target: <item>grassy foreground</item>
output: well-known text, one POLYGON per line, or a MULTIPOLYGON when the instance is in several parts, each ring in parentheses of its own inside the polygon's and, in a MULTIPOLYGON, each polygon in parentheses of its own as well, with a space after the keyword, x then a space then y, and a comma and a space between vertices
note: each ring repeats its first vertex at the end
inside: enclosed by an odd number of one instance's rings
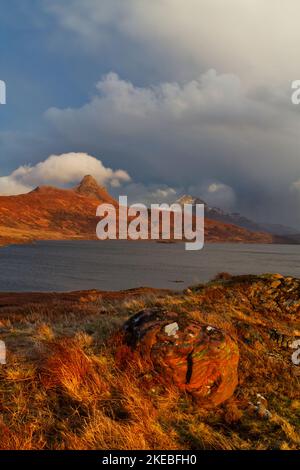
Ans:
POLYGON ((0 365, 0 449, 300 449, 300 367, 291 362, 292 351, 288 346, 290 340, 300 336, 300 280, 275 275, 230 277, 224 274, 206 285, 197 286, 182 293, 141 289, 113 294, 94 291, 66 294, 0 294, 0 339, 5 341, 7 346, 7 365, 0 365), (239 384, 232 398, 216 409, 203 409, 187 395, 181 394, 172 385, 149 389, 143 362, 138 360, 124 371, 119 360, 122 348, 115 333, 128 317, 148 306, 161 306, 227 330, 237 339, 240 351, 239 384), (264 396, 262 410, 257 402, 262 400, 258 395, 264 396))

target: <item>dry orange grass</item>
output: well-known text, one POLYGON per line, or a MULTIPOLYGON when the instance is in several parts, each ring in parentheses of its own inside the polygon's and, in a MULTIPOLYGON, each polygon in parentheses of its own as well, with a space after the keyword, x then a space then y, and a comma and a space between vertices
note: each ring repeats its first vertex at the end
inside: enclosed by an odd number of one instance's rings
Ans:
POLYGON ((0 366, 0 449, 253 449, 300 449, 299 427, 300 419, 299 369, 291 363, 290 352, 280 348, 269 339, 268 328, 275 327, 286 333, 299 329, 299 313, 277 311, 270 294, 260 295, 261 289, 268 292, 272 279, 250 279, 244 281, 221 279, 206 286, 188 290, 184 294, 142 295, 131 298, 102 300, 98 298, 83 303, 75 299, 71 302, 2 308, 0 312, 1 339, 5 339, 8 349, 7 366, 0 366), (226 329, 236 336, 239 343, 241 357, 239 371, 240 382, 233 397, 221 406, 213 410, 202 409, 188 396, 180 393, 171 384, 167 386, 149 376, 151 366, 122 346, 115 332, 127 317, 145 306, 160 305, 226 329), (271 415, 270 419, 260 418, 248 402, 256 403, 258 393, 266 397, 271 415))

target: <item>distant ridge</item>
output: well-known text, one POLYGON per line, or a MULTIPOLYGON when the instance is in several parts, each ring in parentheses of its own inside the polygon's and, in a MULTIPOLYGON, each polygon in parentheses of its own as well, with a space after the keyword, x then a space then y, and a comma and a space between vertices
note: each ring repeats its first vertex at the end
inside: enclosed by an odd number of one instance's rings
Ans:
POLYGON ((188 204, 204 204, 205 208, 205 215, 208 219, 238 226, 239 227, 256 232, 266 232, 279 237, 287 237, 291 239, 295 238, 299 243, 300 237, 299 231, 293 228, 278 224, 258 223, 244 216, 237 212, 231 213, 225 211, 217 207, 211 207, 203 200, 197 197, 185 194, 175 201, 181 205, 188 204))
MULTIPOLYGON (((99 220, 96 216, 96 210, 100 203, 111 203, 118 209, 118 203, 103 186, 100 186, 92 175, 86 175, 76 187, 69 189, 63 189, 50 186, 40 186, 28 193, 15 196, 0 196, 0 245, 6 245, 14 243, 27 243, 38 240, 53 240, 96 239, 96 226, 99 220)), ((205 242, 271 243, 273 239, 272 235, 266 233, 251 231, 231 224, 205 218, 205 242)))

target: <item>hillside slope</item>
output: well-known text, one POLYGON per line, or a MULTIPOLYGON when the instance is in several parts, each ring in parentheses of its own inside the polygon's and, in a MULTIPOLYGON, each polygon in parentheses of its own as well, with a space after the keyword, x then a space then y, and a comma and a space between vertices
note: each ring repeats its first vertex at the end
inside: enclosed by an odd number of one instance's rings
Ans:
MULTIPOLYGON (((39 187, 29 193, 16 196, 0 196, 0 245, 15 243, 26 243, 37 240, 82 239, 96 239, 95 231, 98 220, 95 215, 97 206, 101 203, 110 203, 118 207, 117 201, 111 197, 105 188, 100 187, 91 176, 86 176, 75 189, 60 189, 49 186, 39 187)), ((273 237, 266 233, 254 232, 232 225, 206 219, 205 224, 205 237, 207 242, 234 242, 257 243, 272 243, 273 237)))

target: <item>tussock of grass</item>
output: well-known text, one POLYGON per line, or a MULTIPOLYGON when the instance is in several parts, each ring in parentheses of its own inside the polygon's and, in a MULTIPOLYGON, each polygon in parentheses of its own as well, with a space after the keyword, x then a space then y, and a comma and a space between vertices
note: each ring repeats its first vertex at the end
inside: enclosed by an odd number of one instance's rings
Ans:
POLYGON ((274 327, 286 334, 299 330, 299 310, 286 310, 270 292, 272 277, 234 278, 224 274, 206 286, 192 288, 181 294, 161 294, 147 293, 107 299, 95 294, 83 302, 81 296, 70 301, 58 300, 0 308, 0 337, 6 341, 8 350, 7 365, 0 367, 0 449, 267 449, 300 449, 300 417, 299 369, 290 362, 291 351, 282 349, 269 338, 269 329, 274 327), (172 384, 166 386, 149 375, 149 366, 119 343, 116 331, 127 318, 141 309, 155 304, 225 329, 237 338, 240 350, 239 384, 232 398, 214 410, 202 409, 188 396, 180 393, 172 384), (255 402, 258 392, 267 399, 271 419, 264 419, 258 416, 249 404, 255 402), (130 365, 125 368, 121 364, 125 356, 130 365))

